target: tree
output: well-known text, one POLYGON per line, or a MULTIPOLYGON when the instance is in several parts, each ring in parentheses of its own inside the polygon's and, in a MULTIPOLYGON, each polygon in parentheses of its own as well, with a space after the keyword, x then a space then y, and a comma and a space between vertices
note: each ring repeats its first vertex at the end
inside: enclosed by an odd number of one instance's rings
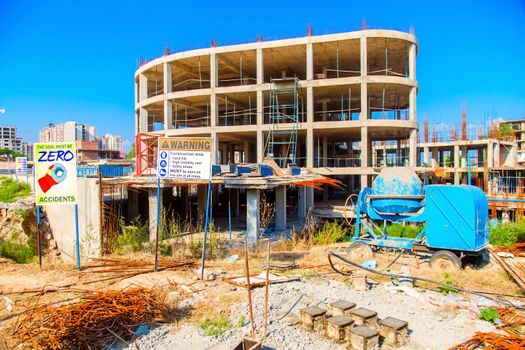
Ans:
POLYGON ((133 143, 129 152, 126 154, 125 159, 131 159, 135 158, 136 153, 135 144, 133 143))
POLYGON ((19 157, 24 157, 25 155, 19 152, 15 151, 5 148, 1 149, 0 150, 0 155, 4 155, 8 156, 12 158, 19 157))

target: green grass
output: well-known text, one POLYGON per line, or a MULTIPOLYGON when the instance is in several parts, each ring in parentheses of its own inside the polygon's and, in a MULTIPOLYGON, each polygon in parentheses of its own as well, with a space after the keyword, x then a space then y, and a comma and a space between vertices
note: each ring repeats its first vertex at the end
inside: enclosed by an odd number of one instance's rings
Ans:
POLYGON ((392 224, 387 226, 387 231, 389 236, 391 237, 414 238, 419 234, 422 228, 422 227, 415 225, 405 224, 407 225, 399 224, 392 224))
POLYGON ((29 184, 22 183, 18 183, 8 178, 2 177, 4 178, 0 178, 0 202, 9 203, 15 202, 17 198, 27 196, 31 194, 31 189, 29 184))
POLYGON ((206 336, 212 336, 216 337, 221 335, 228 330, 230 330, 233 326, 232 322, 226 314, 221 313, 221 314, 210 317, 206 317, 199 325, 199 326, 204 332, 206 336))
POLYGON ((125 225, 121 221, 122 233, 116 235, 108 240, 109 248, 113 254, 123 254, 142 251, 145 243, 149 241, 149 227, 148 223, 142 222, 140 217, 133 219, 130 225, 125 225))
POLYGON ((26 245, 22 245, 14 242, 16 238, 14 236, 9 240, 0 240, 0 256, 4 258, 9 259, 22 264, 31 263, 36 261, 38 257, 38 251, 35 243, 31 239, 26 245))
POLYGON ((480 318, 485 321, 492 323, 494 323, 497 318, 498 320, 499 316, 497 309, 493 307, 489 307, 491 308, 480 308, 480 318))
POLYGON ((519 219, 518 221, 509 223, 501 224, 495 227, 490 227, 490 243, 494 246, 507 248, 513 244, 518 243, 525 242, 525 219, 519 219))
MULTIPOLYGON (((451 274, 445 271, 444 276, 443 283, 449 285, 454 286, 458 286, 458 281, 454 280, 451 274)), ((443 286, 438 286, 437 289, 440 292, 445 295, 448 295, 449 292, 458 293, 458 291, 456 288, 443 286)))

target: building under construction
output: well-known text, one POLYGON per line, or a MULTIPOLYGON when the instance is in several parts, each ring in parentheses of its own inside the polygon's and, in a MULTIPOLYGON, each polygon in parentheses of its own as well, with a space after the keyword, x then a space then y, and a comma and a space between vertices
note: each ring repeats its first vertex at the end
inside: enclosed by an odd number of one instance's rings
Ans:
POLYGON ((329 176, 338 180, 346 186, 343 190, 307 191, 308 207, 313 207, 314 199, 325 203, 344 201, 349 192, 357 192, 360 188, 368 185, 384 164, 416 167, 417 130, 416 109, 417 84, 416 75, 417 40, 413 34, 389 30, 367 30, 327 35, 313 36, 310 27, 305 37, 265 42, 260 38, 254 43, 219 47, 214 40, 210 48, 170 54, 167 49, 164 56, 142 64, 135 74, 135 102, 137 145, 137 175, 151 175, 155 174, 154 147, 154 136, 211 136, 214 141, 211 163, 223 165, 260 162, 266 157, 274 160, 281 168, 298 167, 315 174, 329 176), (388 148, 388 155, 373 151, 378 147, 388 148))

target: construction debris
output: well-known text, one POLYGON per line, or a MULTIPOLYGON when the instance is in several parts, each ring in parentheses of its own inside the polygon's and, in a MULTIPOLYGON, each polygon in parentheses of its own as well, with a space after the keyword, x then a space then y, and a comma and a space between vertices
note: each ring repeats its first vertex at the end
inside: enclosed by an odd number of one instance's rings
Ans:
POLYGON ((98 292, 84 296, 82 301, 76 304, 54 307, 47 305, 38 305, 28 310, 23 318, 17 322, 13 333, 17 337, 19 344, 24 344, 36 349, 62 349, 66 348, 83 349, 98 349, 107 348, 119 342, 126 342, 135 337, 135 333, 140 326, 167 322, 174 312, 163 303, 164 297, 161 291, 153 289, 135 288, 116 292, 98 292))
POLYGON ((462 343, 450 348, 450 350, 476 350, 480 349, 503 350, 521 350, 525 348, 525 337, 522 337, 510 334, 502 334, 490 332, 476 332, 474 337, 462 343))
MULTIPOLYGON (((300 277, 288 277, 270 273, 268 277, 270 284, 281 283, 293 281, 300 280, 300 277)), ((258 275, 250 275, 250 284, 251 288, 256 287, 264 286, 266 282, 266 272, 262 272, 258 275)), ((246 276, 242 276, 225 279, 226 282, 237 286, 245 287, 247 286, 246 281, 246 276)))

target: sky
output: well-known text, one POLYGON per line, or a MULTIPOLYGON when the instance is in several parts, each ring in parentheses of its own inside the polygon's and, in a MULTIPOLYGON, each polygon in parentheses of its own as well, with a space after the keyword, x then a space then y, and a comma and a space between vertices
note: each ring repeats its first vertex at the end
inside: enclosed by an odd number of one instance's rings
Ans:
POLYGON ((0 107, 8 111, 0 116, 0 125, 15 125, 24 139, 34 142, 38 140, 38 131, 49 124, 72 120, 97 126, 98 135, 109 133, 122 135, 128 146, 133 142, 134 124, 134 73, 141 58, 151 59, 162 55, 164 47, 180 51, 210 46, 211 39, 216 39, 220 45, 253 42, 259 34, 266 40, 303 36, 308 25, 313 25, 314 35, 358 30, 364 18, 369 28, 408 31, 413 25, 419 45, 417 60, 417 79, 419 83, 417 102, 417 116, 421 122, 425 115, 431 123, 455 123, 460 120, 462 103, 466 104, 469 123, 483 122, 485 116, 513 119, 525 117, 525 0, 493 1, 330 1, 204 1, 68 0, 0 0, 0 107))

